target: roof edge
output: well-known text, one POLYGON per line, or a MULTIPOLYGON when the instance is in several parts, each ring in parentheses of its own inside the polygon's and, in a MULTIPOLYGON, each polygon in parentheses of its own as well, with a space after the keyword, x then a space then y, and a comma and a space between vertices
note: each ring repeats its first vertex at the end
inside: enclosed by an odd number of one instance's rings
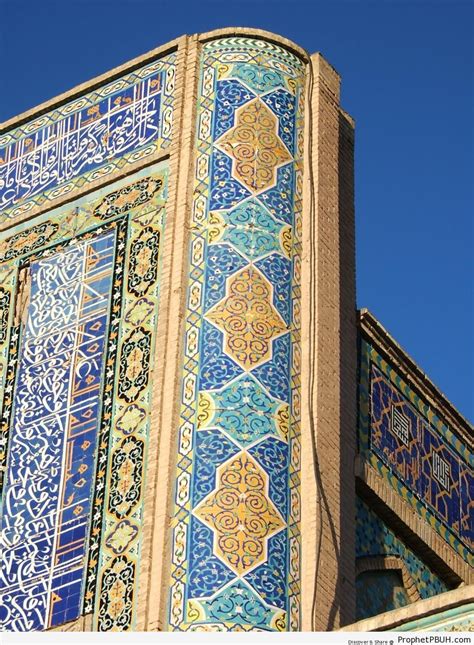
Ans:
POLYGON ((262 29, 246 27, 229 27, 191 35, 182 35, 170 41, 86 81, 31 108, 19 114, 14 116, 0 124, 0 134, 3 134, 23 124, 59 107, 64 104, 107 83, 115 80, 121 76, 151 61, 177 50, 191 38, 197 39, 201 43, 222 38, 234 36, 246 36, 253 37, 282 46, 300 58, 304 63, 308 63, 310 58, 306 50, 290 40, 277 34, 262 29))
POLYGON ((467 420, 418 365, 415 361, 400 345, 371 312, 366 308, 361 308, 359 312, 360 329, 372 340, 389 356, 393 357, 406 372, 403 376, 432 402, 442 417, 450 419, 449 425, 452 432, 460 434, 470 447, 473 448, 473 432, 474 428, 471 423, 467 420))
POLYGON ((278 34, 263 29, 248 27, 228 27, 213 30, 203 33, 197 34, 199 42, 206 42, 234 36, 248 36, 253 37, 273 43, 282 46, 296 55, 306 63, 310 62, 310 55, 306 50, 289 39, 278 34))
POLYGON ((164 56, 177 50, 180 45, 186 40, 187 36, 181 36, 111 69, 62 93, 51 98, 19 114, 14 116, 0 124, 0 134, 2 134, 59 107, 64 104, 107 83, 115 80, 121 76, 132 71, 157 58, 164 56))

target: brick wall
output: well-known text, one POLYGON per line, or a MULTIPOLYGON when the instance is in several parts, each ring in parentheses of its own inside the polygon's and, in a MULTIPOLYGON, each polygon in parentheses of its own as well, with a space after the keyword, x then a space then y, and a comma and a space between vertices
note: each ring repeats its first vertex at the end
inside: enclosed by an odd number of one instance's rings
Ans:
POLYGON ((356 407, 356 348, 353 171, 353 122, 341 109, 339 103, 339 76, 320 54, 312 57, 313 83, 309 82, 311 114, 306 135, 309 157, 306 170, 306 199, 305 212, 303 298, 306 317, 303 321, 303 349, 305 357, 302 377, 303 409, 312 409, 313 424, 307 414, 302 427, 303 448, 302 485, 302 583, 303 629, 330 630, 352 621, 354 614, 354 474, 356 407), (313 460, 312 433, 317 456, 316 465, 313 460), (312 280, 315 284, 312 298, 309 290, 312 280), (314 308, 312 321, 309 310, 310 302, 314 308))

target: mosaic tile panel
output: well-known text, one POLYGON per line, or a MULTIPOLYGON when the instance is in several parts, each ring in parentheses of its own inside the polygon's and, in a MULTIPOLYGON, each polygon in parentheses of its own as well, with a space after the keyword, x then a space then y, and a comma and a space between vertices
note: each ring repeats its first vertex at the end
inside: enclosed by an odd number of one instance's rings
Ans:
POLYGON ((438 612, 430 616, 406 622, 396 627, 396 631, 425 631, 434 632, 438 631, 443 632, 474 632, 474 603, 468 603, 448 610, 438 612))
POLYGON ((60 253, 32 262, 30 266, 31 296, 20 346, 10 449, 2 513, 2 556, 0 568, 0 590, 3 610, 2 627, 10 631, 39 629, 76 618, 80 612, 80 597, 90 505, 101 391, 100 387, 112 281, 115 232, 110 232, 92 240, 79 243, 60 253), (26 610, 30 597, 35 599, 34 610, 26 610))
POLYGON ((28 212, 35 207, 69 193, 82 186, 161 150, 165 151, 170 144, 172 127, 176 53, 172 53, 124 76, 0 136, 0 222, 28 212))
POLYGON ((474 455, 431 409, 399 376, 395 370, 366 342, 362 340, 359 391, 360 396, 359 415, 359 447, 361 454, 408 503, 470 564, 474 564, 473 546, 474 542, 474 455))
POLYGON ((98 631, 133 629, 136 606, 136 590, 139 567, 146 454, 151 398, 150 378, 159 294, 160 242, 163 233, 167 180, 167 166, 156 166, 37 218, 34 223, 18 225, 5 239, 0 250, 0 278, 3 290, 2 319, 8 322, 0 341, 2 418, 0 464, 6 468, 1 507, 0 622, 3 630, 28 631, 57 625, 94 611, 98 631))
POLYGON ((172 576, 169 605, 169 629, 182 631, 281 631, 299 629, 299 328, 299 294, 301 239, 303 62, 276 45, 245 38, 227 38, 203 45, 198 106, 195 174, 181 410, 173 526, 172 576))
POLYGON ((403 579, 401 573, 395 570, 381 570, 379 571, 370 571, 364 572, 356 577, 356 621, 378 615, 382 613, 403 607, 411 603, 407 592, 403 584, 403 579))
MULTIPOLYGON (((408 547, 397 536, 361 499, 357 497, 356 514, 356 557, 379 556, 396 556, 401 559, 414 583, 421 599, 425 599, 439 594, 449 590, 445 583, 408 547)), ((409 604, 403 588, 398 588, 392 577, 393 571, 387 570, 377 579, 372 579, 371 589, 367 588, 368 579, 362 587, 360 580, 357 586, 357 602, 358 620, 375 615, 381 611, 388 611, 409 604), (381 610, 381 604, 385 600, 384 608, 381 610)))

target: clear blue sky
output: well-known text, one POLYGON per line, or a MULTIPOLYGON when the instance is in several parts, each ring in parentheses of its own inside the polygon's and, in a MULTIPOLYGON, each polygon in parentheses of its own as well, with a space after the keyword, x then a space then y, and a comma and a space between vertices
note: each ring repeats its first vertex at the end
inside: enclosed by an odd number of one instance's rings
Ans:
POLYGON ((342 104, 356 119, 357 306, 369 308, 445 394, 467 418, 474 418, 473 277, 473 37, 474 3, 451 0, 399 2, 270 0, 169 1, 157 0, 65 0, 61 2, 0 0, 0 122, 184 33, 193 33, 225 26, 249 26, 263 28, 287 36, 311 52, 321 51, 343 77, 342 104))

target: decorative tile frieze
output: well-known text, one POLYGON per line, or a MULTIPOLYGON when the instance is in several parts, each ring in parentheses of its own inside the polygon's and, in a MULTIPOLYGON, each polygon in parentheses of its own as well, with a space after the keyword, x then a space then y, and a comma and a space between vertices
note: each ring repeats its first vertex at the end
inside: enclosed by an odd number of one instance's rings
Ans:
POLYGON ((160 151, 166 152, 171 142, 174 98, 176 54, 171 53, 18 127, 0 135, 0 222, 28 213, 32 209, 69 194, 79 188, 160 151))
POLYGON ((378 471, 389 485, 469 563, 474 564, 474 522, 472 501, 474 493, 474 456, 468 446, 438 417, 436 412, 404 382, 395 369, 384 360, 374 347, 362 339, 361 345, 359 423, 359 447, 362 458, 378 471))

